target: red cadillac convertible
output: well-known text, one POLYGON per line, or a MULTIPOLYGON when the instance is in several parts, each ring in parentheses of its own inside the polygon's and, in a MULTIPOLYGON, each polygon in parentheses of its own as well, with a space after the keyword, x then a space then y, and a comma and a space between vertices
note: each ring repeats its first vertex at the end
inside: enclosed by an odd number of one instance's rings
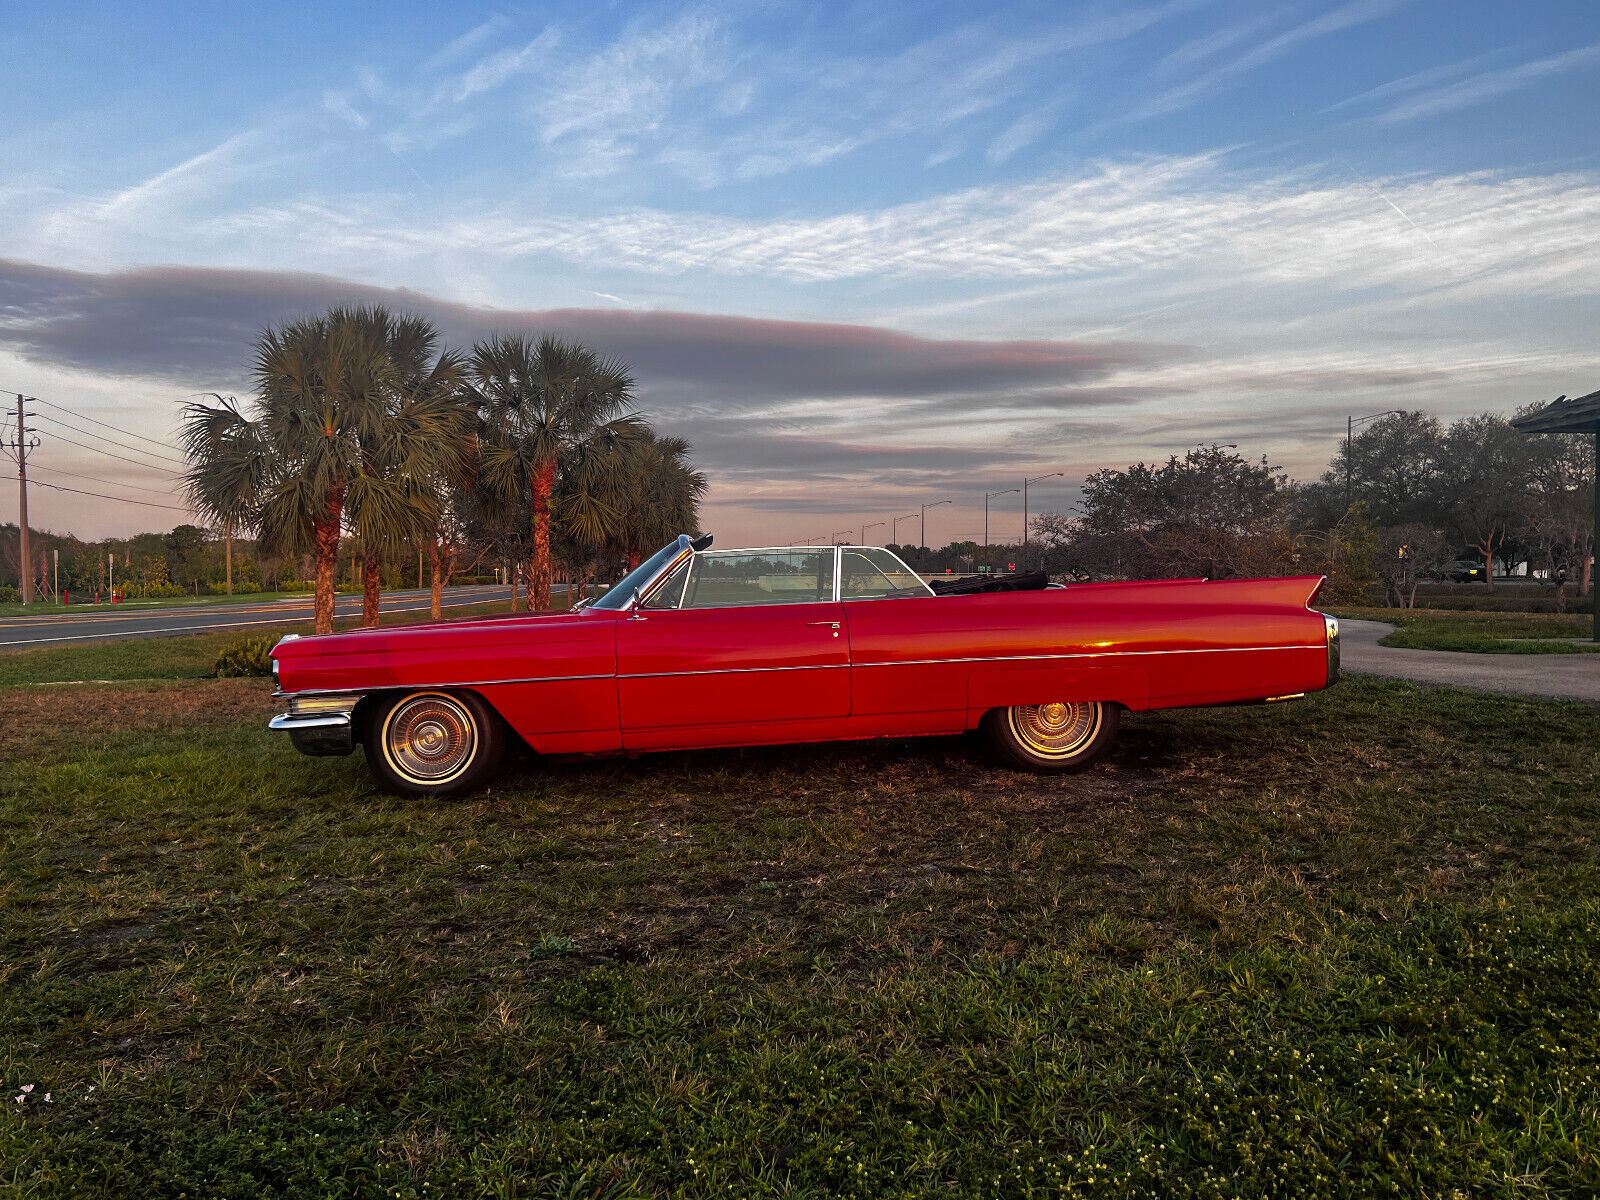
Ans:
POLYGON ((273 678, 289 710, 270 722, 307 755, 345 755, 361 742, 371 767, 388 785, 417 795, 454 795, 484 784, 512 733, 545 755, 604 754, 985 731, 1004 760, 1039 772, 1080 769, 1104 754, 1116 737, 1121 711, 1285 700, 1326 687, 1338 677, 1338 622, 1309 608, 1322 577, 1216 581, 1173 580, 1050 586, 1041 575, 930 586, 886 549, 857 546, 711 550, 711 539, 681 535, 603 595, 572 610, 283 639, 273 651, 273 678))

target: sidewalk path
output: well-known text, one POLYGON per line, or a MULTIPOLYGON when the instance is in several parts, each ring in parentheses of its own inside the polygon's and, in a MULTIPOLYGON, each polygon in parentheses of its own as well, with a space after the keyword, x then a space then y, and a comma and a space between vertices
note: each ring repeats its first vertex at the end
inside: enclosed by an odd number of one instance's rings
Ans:
POLYGON ((1548 698, 1572 699, 1600 703, 1600 654, 1487 654, 1384 647, 1377 643, 1395 627, 1385 623, 1360 620, 1340 620, 1342 668, 1349 671, 1410 680, 1418 683, 1548 698))

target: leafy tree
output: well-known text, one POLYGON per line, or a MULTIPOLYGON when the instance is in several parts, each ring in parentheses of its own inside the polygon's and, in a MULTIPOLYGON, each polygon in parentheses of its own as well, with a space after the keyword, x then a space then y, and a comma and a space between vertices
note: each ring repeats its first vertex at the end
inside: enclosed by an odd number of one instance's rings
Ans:
POLYGON ((1292 544, 1288 530, 1290 494, 1287 478, 1264 458, 1254 464, 1228 448, 1212 445, 1159 465, 1136 464, 1124 471, 1106 469, 1089 475, 1084 488, 1084 510, 1077 541, 1084 570, 1094 576, 1132 578, 1248 576, 1273 573, 1291 562, 1292 544))
POLYGON ((1484 559, 1487 589, 1493 591, 1493 563, 1507 540, 1525 521, 1533 488, 1529 437, 1513 429, 1503 416, 1487 413, 1454 421, 1445 437, 1445 450, 1450 465, 1449 506, 1459 535, 1484 559))
POLYGON ((643 426, 634 412, 633 378, 625 366, 580 343, 547 336, 535 341, 523 335, 496 335, 474 346, 468 366, 471 394, 482 419, 481 477, 500 504, 530 508, 532 541, 529 569, 529 604, 542 609, 550 606, 552 506, 561 454, 570 453, 596 439, 621 439, 643 426))

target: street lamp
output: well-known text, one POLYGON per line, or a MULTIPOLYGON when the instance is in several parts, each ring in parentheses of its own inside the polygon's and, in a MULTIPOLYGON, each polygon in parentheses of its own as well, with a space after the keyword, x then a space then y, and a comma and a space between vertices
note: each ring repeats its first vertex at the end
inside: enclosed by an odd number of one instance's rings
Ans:
POLYGON ((918 514, 906 514, 906 515, 893 518, 891 540, 896 545, 901 545, 898 541, 897 527, 900 520, 911 519, 915 519, 918 514))
POLYGON ((988 503, 991 498, 1001 495, 1008 494, 1017 493, 1020 489, 1013 488, 986 494, 985 499, 984 534, 984 545, 986 548, 989 544, 988 517, 988 503))
POLYGON ((830 535, 830 540, 834 545, 842 544, 837 541, 841 534, 847 536, 853 530, 848 528, 840 531, 836 531, 830 535))
POLYGON ((927 508, 953 503, 953 499, 945 499, 940 501, 921 505, 921 548, 925 550, 927 548, 926 537, 926 512, 927 508))
POLYGON ((1352 503, 1352 488, 1351 461, 1354 427, 1391 415, 1404 415, 1404 410, 1388 410, 1384 412, 1358 417, 1347 416, 1347 436, 1345 449, 1346 455, 1345 472, 1346 478, 1345 497, 1347 513, 1352 503))
POLYGON ((1027 490, 1029 485, 1048 478, 1057 477, 1064 477, 1064 472, 1054 472, 1031 478, 1025 478, 1022 491, 1024 497, 1023 526, 1023 544, 1026 545, 1028 541, 1028 501, 1027 490))
POLYGON ((886 522, 880 521, 869 524, 863 524, 861 532, 861 536, 859 544, 866 545, 866 539, 865 535, 867 530, 878 527, 882 527, 886 522))

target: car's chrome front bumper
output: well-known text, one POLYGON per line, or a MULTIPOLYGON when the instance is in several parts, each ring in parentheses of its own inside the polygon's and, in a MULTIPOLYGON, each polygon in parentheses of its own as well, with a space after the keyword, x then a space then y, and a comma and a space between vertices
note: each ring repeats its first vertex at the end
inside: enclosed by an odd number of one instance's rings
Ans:
MULTIPOLYGON (((304 754, 314 756, 341 756, 350 754, 355 748, 354 710, 361 697, 355 694, 319 696, 288 696, 290 711, 269 720, 269 729, 288 733, 295 748, 304 754)), ((274 693, 284 699, 283 693, 274 693)))

